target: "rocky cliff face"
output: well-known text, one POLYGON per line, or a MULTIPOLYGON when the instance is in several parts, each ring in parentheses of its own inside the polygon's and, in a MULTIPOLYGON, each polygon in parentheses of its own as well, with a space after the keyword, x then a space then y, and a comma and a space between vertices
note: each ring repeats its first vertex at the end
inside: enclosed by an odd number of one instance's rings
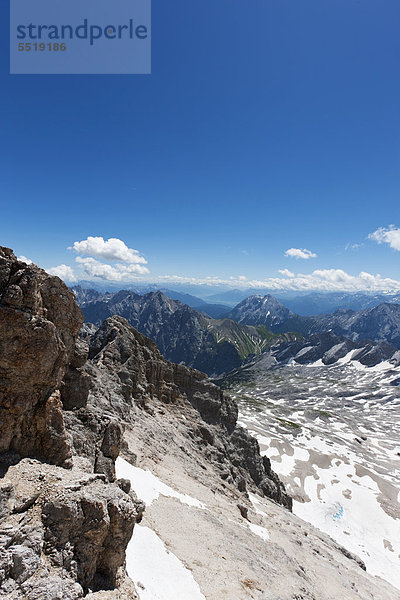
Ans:
MULTIPOLYGON (((76 338, 83 321, 83 316, 70 292, 60 279, 50 276, 34 265, 27 265, 18 261, 10 249, 0 247, 0 589, 0 597, 10 599, 74 600, 82 597, 90 590, 112 589, 119 583, 125 587, 124 571, 125 549, 136 521, 140 518, 143 507, 123 482, 108 483, 115 479, 114 464, 121 443, 122 427, 116 420, 99 415, 86 406, 90 383, 89 376, 81 369, 87 358, 88 347, 76 338)), ((129 597, 136 597, 132 589, 129 597)))
POLYGON ((71 452, 64 432, 60 396, 56 391, 74 352, 75 339, 83 321, 82 315, 75 303, 72 294, 59 279, 50 277, 35 265, 28 266, 18 261, 10 249, 0 248, 0 407, 1 411, 0 430, 0 451, 14 450, 23 455, 37 454, 56 464, 63 464, 70 458, 71 452))
MULTIPOLYGON (((183 435, 189 453, 192 444, 203 449, 203 459, 220 474, 221 478, 234 484, 242 492, 248 489, 257 489, 270 498, 290 508, 291 501, 279 479, 271 470, 269 460, 260 456, 258 444, 245 430, 237 426, 237 405, 216 386, 210 382, 203 373, 184 366, 170 363, 162 356, 153 342, 138 332, 123 318, 116 316, 106 320, 92 338, 90 344, 89 361, 86 368, 94 383, 89 396, 89 402, 101 408, 103 414, 117 413, 130 424, 140 419, 138 412, 152 413, 162 405, 171 406, 171 410, 184 410, 186 415, 183 435)), ((161 435, 159 425, 154 421, 152 436, 161 435)))

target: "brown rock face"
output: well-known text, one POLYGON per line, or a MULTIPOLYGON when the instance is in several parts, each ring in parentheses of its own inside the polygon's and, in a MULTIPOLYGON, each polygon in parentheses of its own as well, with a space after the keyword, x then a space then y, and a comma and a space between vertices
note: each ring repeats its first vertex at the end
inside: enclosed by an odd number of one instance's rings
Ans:
POLYGON ((0 247, 0 452, 13 450, 24 456, 36 455, 58 464, 66 463, 71 454, 64 429, 60 398, 55 392, 58 388, 75 351, 75 339, 83 321, 83 315, 74 300, 74 296, 59 278, 51 276, 35 265, 28 265, 18 261, 11 249, 0 247))
MULTIPOLYGON (((126 580, 124 569, 125 551, 135 523, 140 519, 144 507, 129 490, 109 481, 115 480, 115 460, 119 453, 123 431, 119 421, 86 406, 91 380, 84 368, 88 353, 88 344, 76 338, 84 319, 73 295, 59 278, 52 277, 36 266, 19 262, 10 249, 0 247, 0 597, 9 600, 79 600, 90 590, 113 590, 126 580)), ((120 598, 119 591, 114 590, 106 598, 120 598)), ((133 590, 129 598, 137 598, 133 590)))

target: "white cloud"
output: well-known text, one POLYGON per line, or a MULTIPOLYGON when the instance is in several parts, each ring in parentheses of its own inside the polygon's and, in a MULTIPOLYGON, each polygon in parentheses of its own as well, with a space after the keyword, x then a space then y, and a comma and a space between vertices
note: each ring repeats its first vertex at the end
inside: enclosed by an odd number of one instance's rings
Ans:
POLYGON ((127 282, 136 280, 138 275, 144 275, 149 273, 148 267, 143 266, 147 264, 147 260, 137 250, 130 248, 121 240, 117 238, 110 238, 106 240, 102 237, 87 236, 87 240, 77 241, 67 249, 75 251, 78 254, 84 256, 77 256, 75 260, 81 267, 88 278, 98 278, 110 281, 121 282, 125 281, 127 282), (110 264, 97 259, 115 263, 110 264))
POLYGON ((393 249, 400 252, 400 228, 396 228, 394 225, 390 225, 388 228, 382 227, 378 228, 374 233, 369 234, 368 238, 375 241, 379 244, 386 243, 393 249))
POLYGON ((149 270, 144 266, 140 264, 122 264, 110 265, 99 261, 90 257, 85 258, 77 257, 76 262, 82 266, 86 274, 90 277, 100 278, 109 281, 124 281, 135 280, 138 275, 143 275, 149 273, 149 270))
POLYGON ((357 250, 365 245, 362 243, 347 243, 345 247, 345 251, 353 250, 357 250))
POLYGON ((285 276, 289 278, 292 278, 296 275, 293 272, 288 269, 285 268, 285 269, 278 270, 278 272, 285 276))
POLYGON ((291 248, 285 252, 285 256, 297 259, 305 259, 316 258, 317 254, 314 253, 309 250, 305 249, 291 248))
POLYGON ((367 272, 361 272, 357 275, 351 275, 340 269, 327 269, 323 270, 315 270, 310 274, 294 273, 284 270, 280 271, 284 278, 266 278, 262 280, 252 280, 244 281, 238 278, 225 279, 216 277, 208 277, 201 279, 172 275, 162 276, 155 279, 153 283, 166 283, 205 285, 220 285, 232 287, 232 285, 246 289, 256 288, 270 290, 292 290, 305 291, 309 290, 332 291, 400 291, 400 281, 383 277, 379 274, 374 275, 367 272))
POLYGON ((147 264, 146 260, 137 250, 130 248, 121 240, 117 238, 110 238, 104 241, 103 237, 95 237, 89 236, 86 240, 74 242, 73 246, 67 249, 73 250, 79 254, 86 256, 91 256, 111 261, 119 261, 130 264, 147 264))
POLYGON ((60 265, 52 268, 46 269, 49 274, 56 276, 65 281, 71 283, 76 281, 77 279, 73 270, 71 267, 64 264, 60 265))
POLYGON ((34 264, 33 261, 26 257, 22 255, 18 257, 18 260, 27 264, 27 265, 34 264))

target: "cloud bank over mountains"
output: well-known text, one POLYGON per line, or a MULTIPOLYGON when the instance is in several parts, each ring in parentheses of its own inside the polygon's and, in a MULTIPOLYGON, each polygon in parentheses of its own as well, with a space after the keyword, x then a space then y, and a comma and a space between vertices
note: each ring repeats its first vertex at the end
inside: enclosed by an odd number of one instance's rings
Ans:
POLYGON ((136 279, 137 275, 142 275, 150 273, 149 269, 139 264, 123 264, 119 263, 114 266, 97 260, 91 257, 81 258, 83 257, 77 257, 76 262, 82 266, 86 275, 91 278, 98 278, 110 281, 128 281, 133 278, 136 279))
POLYGON ((286 269, 278 271, 285 277, 271 277, 260 280, 243 280, 239 278, 222 279, 215 277, 209 277, 202 279, 177 276, 164 276, 153 279, 155 283, 181 284, 225 286, 249 289, 284 290, 305 291, 309 290, 334 291, 400 291, 400 281, 383 277, 379 274, 374 275, 367 272, 362 272, 355 276, 351 275, 340 269, 323 269, 315 270, 311 274, 293 273, 286 269))
MULTIPOLYGON (((167 275, 151 276, 146 258, 137 250, 130 248, 123 240, 116 238, 105 239, 99 236, 89 236, 86 240, 76 241, 67 249, 75 254, 75 267, 65 264, 46 269, 50 274, 57 275, 68 283, 74 283, 80 279, 99 280, 123 284, 142 283, 151 283, 163 285, 188 285, 234 287, 245 289, 285 290, 304 291, 312 290, 329 291, 400 291, 400 281, 395 279, 363 271, 356 275, 351 275, 344 270, 335 268, 325 269, 317 269, 307 274, 294 272, 286 268, 278 269, 280 276, 261 279, 249 279, 243 275, 222 278, 214 276, 201 278, 177 275, 167 275)), ((366 238, 381 244, 386 244, 396 251, 400 251, 400 229, 392 225, 386 227, 380 227, 366 238)), ((290 248, 284 253, 285 257, 306 260, 317 257, 317 254, 304 248, 290 248)), ((28 258, 21 256, 21 260, 28 262, 28 258)))
POLYGON ((73 283, 77 281, 77 278, 73 270, 70 266, 63 264, 52 268, 46 269, 49 274, 56 276, 65 281, 69 283, 73 283))

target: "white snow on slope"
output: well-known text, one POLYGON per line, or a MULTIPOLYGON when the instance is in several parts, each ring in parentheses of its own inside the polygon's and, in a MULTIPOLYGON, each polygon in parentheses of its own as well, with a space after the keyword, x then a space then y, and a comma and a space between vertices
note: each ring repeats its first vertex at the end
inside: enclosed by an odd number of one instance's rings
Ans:
POLYGON ((248 526, 251 531, 256 535, 265 541, 269 540, 269 533, 267 529, 261 526, 251 523, 249 523, 248 526))
POLYGON ((182 503, 196 508, 205 509, 206 507, 203 503, 188 495, 180 493, 164 483, 150 471, 133 466, 121 457, 118 457, 116 461, 116 473, 118 478, 125 478, 130 480, 132 488, 140 499, 148 506, 161 495, 169 497, 175 497, 182 503))
POLYGON ((392 518, 384 511, 378 500, 380 492, 378 485, 372 478, 366 475, 358 478, 354 464, 347 464, 335 458, 326 470, 313 464, 316 476, 305 477, 304 489, 311 501, 303 503, 294 501, 293 510, 294 514, 313 524, 360 557, 365 563, 370 574, 382 577, 400 589, 400 576, 398 556, 400 552, 400 521, 392 518))
POLYGON ((132 538, 128 546, 126 557, 127 572, 135 584, 140 600, 206 600, 192 574, 174 554, 169 552, 162 541, 153 530, 146 526, 136 525, 132 538))
MULTIPOLYGON (((140 600, 206 600, 191 572, 172 552, 168 551, 163 542, 151 528, 136 524, 126 552, 126 565, 128 574, 135 584, 140 600)), ((150 471, 135 467, 119 456, 116 461, 116 474, 118 478, 130 479, 132 488, 140 499, 144 501, 147 507, 161 495, 177 498, 180 502, 194 508, 206 509, 205 505, 196 499, 178 492, 164 483, 150 471)))
POLYGON ((261 453, 270 456, 274 470, 283 477, 311 468, 313 473, 304 479, 304 490, 310 501, 293 503, 293 513, 325 532, 342 545, 359 556, 365 562, 368 573, 384 578, 400 590, 400 572, 399 567, 400 545, 400 520, 393 518, 386 513, 380 502, 381 492, 376 481, 367 475, 357 476, 358 457, 345 446, 341 447, 337 444, 327 442, 319 437, 297 436, 297 443, 306 445, 308 449, 292 444, 293 455, 282 454, 276 457, 276 447, 261 453), (326 466, 321 467, 301 455, 308 450, 316 452, 327 461, 326 466))

